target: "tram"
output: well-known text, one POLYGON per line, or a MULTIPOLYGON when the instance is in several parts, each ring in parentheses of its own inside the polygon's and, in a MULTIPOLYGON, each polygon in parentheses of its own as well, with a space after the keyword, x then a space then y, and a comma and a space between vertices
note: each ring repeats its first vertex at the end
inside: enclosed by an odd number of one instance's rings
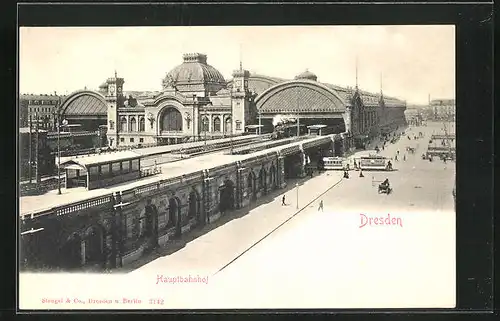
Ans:
POLYGON ((392 165, 389 158, 377 155, 371 154, 372 155, 361 157, 359 160, 359 168, 362 170, 383 170, 385 171, 392 170, 392 165))
POLYGON ((349 167, 347 162, 344 158, 340 157, 329 156, 327 157, 323 157, 322 162, 323 160, 323 168, 326 170, 344 170, 349 167))

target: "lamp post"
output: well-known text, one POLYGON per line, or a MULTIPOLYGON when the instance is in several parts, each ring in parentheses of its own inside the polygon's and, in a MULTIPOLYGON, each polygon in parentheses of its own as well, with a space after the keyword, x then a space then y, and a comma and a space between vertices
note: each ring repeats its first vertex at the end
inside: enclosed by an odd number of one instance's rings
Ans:
POLYGON ((297 196, 296 205, 296 209, 299 209, 299 185, 300 184, 296 183, 296 190, 297 196))
POLYGON ((203 109, 204 113, 203 123, 204 137, 204 144, 206 148, 207 140, 207 135, 208 127, 207 120, 208 122, 207 114, 207 110, 206 105, 203 109))
POLYGON ((36 112, 35 115, 36 121, 35 128, 36 132, 35 141, 35 173, 36 183, 39 184, 40 182, 39 162, 39 119, 38 112, 36 112))
POLYGON ((233 153, 233 125, 232 120, 231 118, 230 133, 230 152, 232 156, 233 153))
MULTIPOLYGON (((58 195, 61 195, 61 186, 60 167, 60 160, 61 156, 60 151, 60 126, 61 128, 60 119, 60 114, 58 114, 57 123, 57 139, 58 159, 58 164, 57 168, 58 176, 58 195)), ((62 123, 63 126, 65 126, 69 123, 68 122, 65 118, 62 123)))
POLYGON ((193 125, 192 123, 193 131, 193 142, 194 142, 196 138, 195 129, 195 124, 194 122, 196 118, 195 116, 195 112, 196 96, 197 98, 196 94, 193 94, 193 108, 192 112, 193 118, 193 125))
POLYGON ((258 110, 258 126, 259 124, 258 130, 258 134, 261 135, 261 112, 262 111, 258 110))
POLYGON ((301 136, 300 135, 300 121, 299 114, 297 114, 297 137, 301 136))

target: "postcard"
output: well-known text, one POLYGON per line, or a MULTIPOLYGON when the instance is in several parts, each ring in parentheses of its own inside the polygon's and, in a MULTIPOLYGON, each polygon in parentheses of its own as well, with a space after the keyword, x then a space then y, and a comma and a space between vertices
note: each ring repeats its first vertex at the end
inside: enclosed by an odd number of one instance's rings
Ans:
POLYGON ((221 309, 452 308, 456 306, 455 119, 455 27, 451 25, 387 26, 68 27, 20 27, 19 32, 19 309, 34 309, 221 309))

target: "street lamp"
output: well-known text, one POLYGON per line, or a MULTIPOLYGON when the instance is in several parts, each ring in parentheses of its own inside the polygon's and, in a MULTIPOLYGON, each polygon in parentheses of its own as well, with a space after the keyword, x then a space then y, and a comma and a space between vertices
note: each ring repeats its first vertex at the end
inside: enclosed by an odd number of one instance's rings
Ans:
MULTIPOLYGON (((196 94, 193 94, 193 108, 192 112, 193 118, 193 125, 192 123, 193 131, 193 143, 196 139, 195 128, 195 122, 194 124, 195 118, 195 113, 196 97, 197 97, 196 94)), ((198 126, 199 128, 199 123, 198 126)))
POLYGON ((296 209, 299 209, 299 185, 300 184, 296 183, 296 190, 297 196, 296 205, 296 209))
POLYGON ((301 136, 300 135, 300 121, 299 114, 297 114, 297 137, 301 136))
MULTIPOLYGON (((61 128, 60 119, 60 114, 58 114, 57 123, 57 139, 58 159, 58 164, 57 168, 58 174, 58 195, 61 195, 61 186, 60 167, 60 160, 61 156, 60 151, 60 126, 61 128)), ((62 122, 63 127, 68 125, 68 122, 65 118, 62 122)))
POLYGON ((231 117, 230 132, 230 152, 232 156, 233 153, 233 126, 232 119, 231 117))
POLYGON ((261 135, 261 112, 262 111, 258 110, 258 126, 259 124, 258 130, 258 134, 261 135))
POLYGON ((207 110, 206 105, 203 109, 204 113, 203 123, 204 137, 204 143, 205 147, 207 143, 207 138, 208 124, 207 125, 208 119, 207 114, 207 110))

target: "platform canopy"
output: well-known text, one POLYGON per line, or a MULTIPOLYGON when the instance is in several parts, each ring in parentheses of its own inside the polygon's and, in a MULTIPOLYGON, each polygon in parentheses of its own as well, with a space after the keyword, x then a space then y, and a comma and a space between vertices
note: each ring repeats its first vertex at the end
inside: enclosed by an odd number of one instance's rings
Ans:
POLYGON ((67 168, 67 166, 73 165, 77 165, 87 168, 94 165, 104 164, 108 163, 112 163, 134 159, 138 159, 142 156, 134 152, 130 151, 124 151, 122 152, 111 153, 101 154, 94 154, 89 156, 69 157, 61 158, 61 167, 67 168))

